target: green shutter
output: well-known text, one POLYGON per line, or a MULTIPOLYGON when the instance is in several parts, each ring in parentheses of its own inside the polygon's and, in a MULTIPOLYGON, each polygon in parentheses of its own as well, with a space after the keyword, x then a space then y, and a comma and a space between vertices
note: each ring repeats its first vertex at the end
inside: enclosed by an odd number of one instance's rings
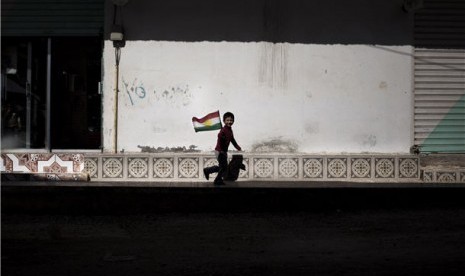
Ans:
POLYGON ((96 36, 103 33, 104 15, 104 0, 6 0, 2 0, 2 6, 1 25, 2 36, 96 36))
POLYGON ((414 135, 415 145, 420 145, 420 151, 427 153, 465 153, 465 0, 451 0, 447 1, 423 0, 423 8, 415 12, 415 65, 414 69, 415 111, 415 131, 414 135))

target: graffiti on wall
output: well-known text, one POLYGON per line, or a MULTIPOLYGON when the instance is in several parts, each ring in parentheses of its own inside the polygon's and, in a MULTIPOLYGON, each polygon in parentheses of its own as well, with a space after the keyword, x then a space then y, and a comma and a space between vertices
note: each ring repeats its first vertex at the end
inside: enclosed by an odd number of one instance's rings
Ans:
POLYGON ((132 82, 130 81, 126 81, 123 76, 122 81, 124 86, 124 90, 125 96, 127 96, 131 105, 134 106, 144 101, 149 102, 156 100, 157 101, 161 100, 171 104, 187 106, 191 101, 192 94, 187 84, 181 85, 170 86, 160 89, 152 88, 147 88, 143 81, 138 79, 139 78, 134 78, 132 82))
POLYGON ((124 89, 132 105, 134 106, 134 100, 133 98, 145 99, 147 94, 144 85, 142 81, 138 81, 136 77, 130 85, 130 83, 125 81, 122 77, 122 81, 124 85, 124 89))

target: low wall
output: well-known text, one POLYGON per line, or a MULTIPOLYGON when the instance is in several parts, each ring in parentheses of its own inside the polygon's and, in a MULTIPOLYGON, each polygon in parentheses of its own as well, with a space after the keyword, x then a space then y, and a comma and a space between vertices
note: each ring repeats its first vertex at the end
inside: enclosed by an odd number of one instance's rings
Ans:
MULTIPOLYGON (((255 180, 319 181, 335 180, 346 181, 397 181, 398 179, 416 181, 420 179, 419 158, 414 156, 404 155, 397 156, 393 155, 368 156, 358 155, 343 155, 325 156, 321 155, 243 154, 246 170, 240 173, 239 180, 255 180)), ((86 155, 85 170, 89 173, 92 180, 105 181, 116 181, 120 180, 135 181, 206 181, 203 175, 202 168, 217 164, 214 154, 172 154, 142 154, 108 155, 104 154, 94 155, 86 155)))
MULTIPOLYGON (((420 161, 422 157, 417 155, 349 155, 317 155, 295 154, 261 154, 243 153, 246 170, 241 172, 238 181, 337 181, 360 182, 440 182, 465 183, 465 168, 459 167, 435 169, 428 166, 423 168, 420 161)), ((65 175, 73 176, 69 179, 77 179, 76 174, 85 174, 89 176, 91 181, 102 182, 113 182, 117 181, 134 182, 205 182, 202 168, 218 164, 213 153, 126 153, 116 154, 94 153, 45 154, 17 153, 2 153, 0 166, 2 173, 24 173, 49 174, 49 180, 64 180, 65 175)))

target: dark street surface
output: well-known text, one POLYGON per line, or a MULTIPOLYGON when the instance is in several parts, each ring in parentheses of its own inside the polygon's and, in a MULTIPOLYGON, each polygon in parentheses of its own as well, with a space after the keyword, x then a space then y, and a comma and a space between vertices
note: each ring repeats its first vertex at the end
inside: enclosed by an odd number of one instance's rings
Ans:
POLYGON ((303 191, 297 189, 290 191, 268 190, 264 191, 204 190, 209 196, 194 191, 159 192, 152 191, 151 197, 160 202, 165 197, 179 208, 170 208, 166 200, 163 204, 147 205, 136 190, 124 190, 128 201, 123 202, 132 212, 124 212, 116 206, 113 213, 109 211, 117 200, 106 190, 107 196, 86 194, 92 201, 87 201, 80 197, 74 198, 57 190, 45 192, 46 196, 33 192, 10 190, 2 188, 2 248, 2 275, 242 275, 463 275, 465 268, 465 207, 459 202, 464 193, 459 189, 434 189, 428 192, 417 190, 385 190, 386 198, 377 190, 346 190, 303 191), (30 208, 14 208, 14 201, 29 198, 30 208), (221 203, 213 198, 221 199, 224 204, 243 204, 245 208, 218 208, 221 203), (319 209, 309 202, 305 204, 303 198, 312 199, 318 197, 319 209), (206 200, 211 200, 202 208, 191 208, 194 204, 206 200), (140 204, 153 207, 145 212, 136 207, 140 204), (57 208, 64 207, 66 212, 53 211, 51 201, 57 208), (32 199, 49 200, 44 206, 32 199), (255 195, 244 201, 244 192, 255 195), (94 206, 76 211, 83 205, 94 206), (368 196, 374 200, 363 201, 368 196))

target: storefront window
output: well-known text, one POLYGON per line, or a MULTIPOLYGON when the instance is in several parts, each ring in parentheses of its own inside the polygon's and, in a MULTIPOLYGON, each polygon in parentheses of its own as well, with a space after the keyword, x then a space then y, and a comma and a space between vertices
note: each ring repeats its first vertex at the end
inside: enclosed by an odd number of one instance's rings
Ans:
POLYGON ((46 39, 2 38, 2 45, 1 78, 1 109, 2 113, 1 138, 2 149, 31 148, 45 148, 46 97, 46 39))
POLYGON ((27 38, 7 37, 2 39, 1 84, 1 110, 2 114, 1 131, 1 149, 44 149, 48 150, 61 149, 99 149, 101 142, 101 96, 99 92, 99 83, 101 79, 101 55, 102 51, 101 38, 95 37, 27 38))

